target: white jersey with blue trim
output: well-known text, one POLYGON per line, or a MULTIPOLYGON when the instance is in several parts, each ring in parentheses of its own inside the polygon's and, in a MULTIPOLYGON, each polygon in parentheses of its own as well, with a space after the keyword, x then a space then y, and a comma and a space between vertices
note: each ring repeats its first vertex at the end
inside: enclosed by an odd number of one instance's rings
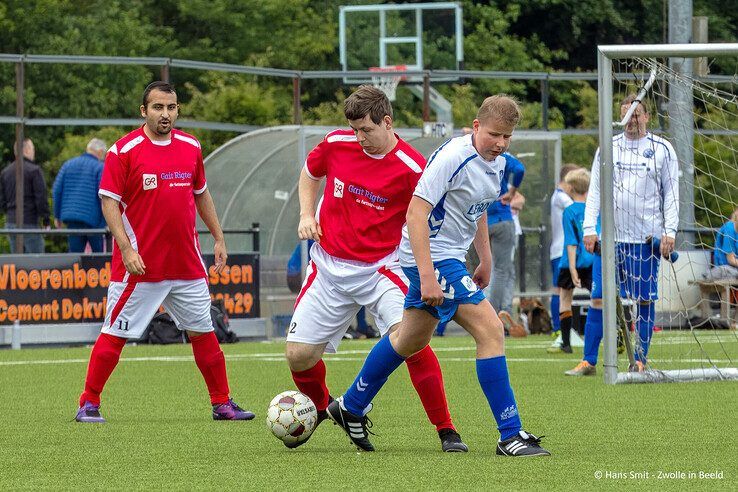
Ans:
POLYGON ((550 200, 551 216, 551 235, 550 258, 552 260, 562 256, 564 248, 564 235, 562 223, 563 211, 574 202, 569 195, 559 188, 556 188, 550 200))
MULTIPOLYGON (((647 133, 644 137, 636 140, 630 140, 623 134, 613 137, 613 170, 615 218, 615 241, 623 243, 645 243, 649 236, 660 238, 663 234, 675 238, 679 220, 679 206, 678 161, 672 145, 663 138, 647 133)), ((583 229, 585 235, 595 234, 597 221, 600 211, 600 153, 598 149, 593 161, 590 185, 587 199, 583 229)))
MULTIPOLYGON (((490 162, 479 156, 473 144, 472 134, 450 139, 435 151, 417 185, 414 195, 426 201, 433 206, 428 222, 430 231, 430 248, 432 262, 448 259, 457 259, 463 262, 477 231, 477 221, 484 213, 489 205, 498 198, 500 191, 500 184, 505 168, 505 157, 499 156, 490 162)), ((407 224, 404 224, 400 246, 400 264, 408 268, 416 265, 410 244, 407 224)))

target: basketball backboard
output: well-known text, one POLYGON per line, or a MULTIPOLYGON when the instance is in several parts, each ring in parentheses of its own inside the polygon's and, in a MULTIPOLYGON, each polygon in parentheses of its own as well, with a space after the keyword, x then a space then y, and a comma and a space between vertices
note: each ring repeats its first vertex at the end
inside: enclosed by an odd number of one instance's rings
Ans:
MULTIPOLYGON (((367 70, 374 67, 405 66, 408 71, 428 69, 445 70, 463 70, 463 33, 461 4, 454 2, 438 2, 439 3, 392 4, 341 6, 339 13, 339 42, 341 66, 343 70, 367 70)), ((344 82, 351 84, 371 82, 371 77, 345 77, 344 82)), ((422 75, 410 75, 405 78, 406 83, 422 83, 422 75)), ((449 77, 446 81, 455 81, 457 77, 449 77)))

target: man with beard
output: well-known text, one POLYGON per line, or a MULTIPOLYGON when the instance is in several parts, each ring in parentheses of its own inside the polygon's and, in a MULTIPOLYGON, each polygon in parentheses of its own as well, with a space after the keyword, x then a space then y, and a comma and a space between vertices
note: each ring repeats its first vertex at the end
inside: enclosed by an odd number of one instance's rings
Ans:
POLYGON ((99 411, 101 391, 116 365, 127 339, 140 337, 161 304, 169 313, 180 330, 186 330, 191 342, 195 361, 205 380, 211 400, 213 420, 251 420, 255 415, 239 407, 230 397, 224 356, 214 332, 210 314, 211 301, 208 288, 206 267, 202 259, 195 224, 196 210, 214 237, 215 272, 219 271, 226 265, 227 253, 222 230, 206 182, 200 144, 195 137, 173 128, 179 109, 176 92, 170 84, 160 81, 151 83, 145 90, 140 111, 146 124, 117 141, 108 151, 99 190, 103 213, 114 238, 111 279, 107 297, 107 310, 101 333, 92 350, 84 390, 80 398, 76 421, 98 423, 105 422, 99 411))

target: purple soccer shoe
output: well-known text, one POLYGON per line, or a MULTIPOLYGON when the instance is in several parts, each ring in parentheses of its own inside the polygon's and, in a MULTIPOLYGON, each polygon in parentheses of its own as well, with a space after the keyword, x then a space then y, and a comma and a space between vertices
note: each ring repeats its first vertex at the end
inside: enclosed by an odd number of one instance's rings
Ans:
POLYGON ((231 399, 226 403, 213 405, 213 420, 251 420, 255 417, 254 413, 243 409, 239 406, 231 399))
POLYGON ((89 423, 105 423, 106 421, 101 415, 99 410, 100 406, 99 405, 95 405, 89 402, 84 402, 84 404, 79 408, 75 418, 76 422, 89 423))

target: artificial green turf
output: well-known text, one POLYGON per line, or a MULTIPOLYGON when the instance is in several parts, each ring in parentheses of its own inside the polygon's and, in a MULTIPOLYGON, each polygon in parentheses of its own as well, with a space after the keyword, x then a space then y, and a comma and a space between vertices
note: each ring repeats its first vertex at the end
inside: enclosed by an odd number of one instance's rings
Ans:
MULTIPOLYGON (((554 454, 549 458, 512 459, 494 456, 497 431, 476 379, 473 342, 468 336, 432 340, 441 361, 454 422, 471 451, 466 454, 444 454, 403 368, 399 369, 376 399, 373 412, 375 453, 357 453, 339 428, 323 422, 307 445, 290 451, 271 435, 264 424, 266 405, 275 394, 294 387, 282 355, 283 343, 243 343, 225 346, 233 397, 244 407, 255 411, 258 417, 252 422, 212 422, 206 390, 187 346, 128 346, 104 393, 102 411, 108 422, 105 426, 73 423, 90 348, 25 349, 20 351, 0 350, 0 416, 0 489, 225 489, 352 490, 403 489, 572 490, 601 489, 736 490, 738 486, 738 452, 735 437, 738 426, 738 382, 660 384, 605 386, 601 378, 569 379, 562 372, 574 366, 582 353, 552 355, 544 352, 551 340, 541 337, 507 341, 510 372, 525 428, 536 435, 546 434, 542 444, 554 454), (658 472, 697 473, 695 478, 658 478, 658 472), (722 472, 722 479, 699 479, 699 472, 722 472), (612 474, 597 481, 597 471, 612 474)), ((326 357, 331 393, 340 394, 352 381, 372 343, 368 341, 343 342, 340 354, 326 357)), ((723 341, 732 351, 737 343, 735 335, 726 335, 723 341)))

